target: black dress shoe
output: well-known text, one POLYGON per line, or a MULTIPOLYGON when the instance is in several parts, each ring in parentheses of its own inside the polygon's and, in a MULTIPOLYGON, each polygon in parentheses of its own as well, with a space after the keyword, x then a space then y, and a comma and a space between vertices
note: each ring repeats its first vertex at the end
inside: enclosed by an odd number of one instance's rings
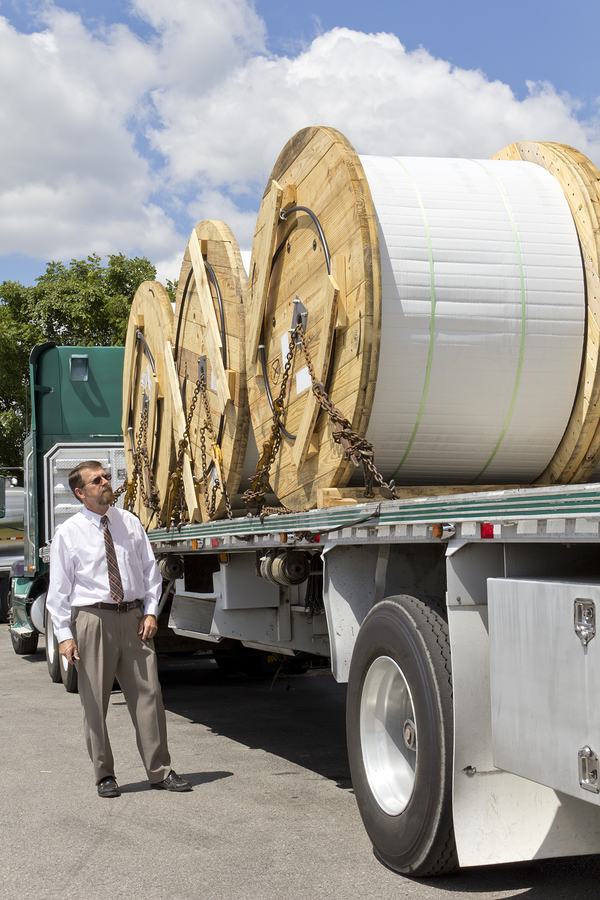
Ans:
POLYGON ((192 785, 180 777, 172 769, 168 776, 164 780, 157 783, 151 783, 151 787, 155 789, 162 789, 174 792, 183 792, 192 790, 192 785))
POLYGON ((100 781, 97 786, 98 796, 107 798, 118 797, 121 793, 116 780, 113 776, 108 776, 100 781))

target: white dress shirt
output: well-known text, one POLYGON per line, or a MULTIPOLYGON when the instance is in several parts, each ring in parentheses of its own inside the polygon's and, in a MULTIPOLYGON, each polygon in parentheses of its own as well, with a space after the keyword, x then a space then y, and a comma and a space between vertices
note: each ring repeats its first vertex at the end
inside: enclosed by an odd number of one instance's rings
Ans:
MULTIPOLYGON (((85 606, 98 602, 115 603, 110 594, 103 527, 100 516, 84 507, 58 528, 52 541, 50 555, 50 579, 46 602, 58 642, 71 638, 71 608, 85 606)), ((139 520, 131 513, 115 508, 109 508, 107 512, 124 591, 124 603, 140 599, 144 602, 144 615, 157 614, 162 585, 162 579, 155 561, 148 538, 139 520)))

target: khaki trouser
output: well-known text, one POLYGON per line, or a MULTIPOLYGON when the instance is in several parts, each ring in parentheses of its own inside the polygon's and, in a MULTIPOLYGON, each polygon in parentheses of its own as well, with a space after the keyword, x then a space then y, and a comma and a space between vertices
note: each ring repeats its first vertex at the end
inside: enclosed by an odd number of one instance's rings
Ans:
POLYGON ((138 748, 150 781, 156 783, 166 778, 171 769, 167 740, 166 720, 157 670, 156 657, 153 641, 143 643, 138 633, 139 624, 143 615, 142 608, 132 609, 122 613, 110 610, 74 607, 72 627, 80 658, 76 664, 78 673, 78 687, 83 710, 84 732, 88 751, 94 765, 96 785, 104 778, 115 774, 113 757, 106 725, 106 718, 111 691, 116 676, 123 693, 135 729, 138 748))

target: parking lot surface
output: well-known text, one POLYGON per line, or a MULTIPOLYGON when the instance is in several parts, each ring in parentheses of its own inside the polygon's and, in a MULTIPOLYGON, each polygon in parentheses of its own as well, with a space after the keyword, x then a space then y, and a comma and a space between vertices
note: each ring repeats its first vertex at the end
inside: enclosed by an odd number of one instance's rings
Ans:
POLYGON ((97 797, 91 765, 83 743, 79 699, 48 679, 43 646, 32 656, 17 657, 13 652, 7 626, 0 626, 0 742, 3 764, 0 779, 0 865, 3 900, 121 900, 196 900, 347 900, 436 900, 522 897, 531 900, 597 900, 600 880, 600 856, 464 870, 446 878, 421 880, 405 878, 387 869, 374 857, 354 802, 345 748, 344 721, 345 688, 324 673, 262 680, 224 674, 209 657, 161 657, 160 668, 174 769, 193 783, 193 793, 175 794, 150 790, 135 746, 134 733, 121 693, 113 691, 108 719, 122 797, 109 800, 97 797))

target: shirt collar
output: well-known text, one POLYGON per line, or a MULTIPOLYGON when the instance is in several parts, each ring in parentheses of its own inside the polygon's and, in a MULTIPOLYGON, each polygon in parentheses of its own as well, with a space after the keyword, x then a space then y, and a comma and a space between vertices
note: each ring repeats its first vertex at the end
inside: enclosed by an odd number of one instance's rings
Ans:
MULTIPOLYGON (((82 515, 99 528, 99 529, 103 527, 101 522, 102 516, 89 510, 87 507, 83 506, 83 507, 80 511, 82 515)), ((111 508, 109 507, 106 514, 108 517, 110 523, 112 524, 111 515, 111 508)))

